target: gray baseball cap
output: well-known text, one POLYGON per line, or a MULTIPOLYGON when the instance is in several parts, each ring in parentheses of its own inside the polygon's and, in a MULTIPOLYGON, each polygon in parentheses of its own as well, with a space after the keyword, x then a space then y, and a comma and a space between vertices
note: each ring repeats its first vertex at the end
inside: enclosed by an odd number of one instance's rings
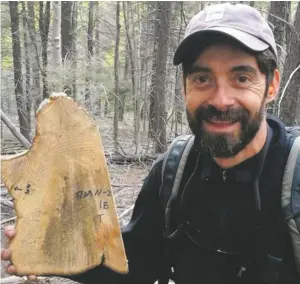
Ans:
POLYGON ((187 26, 184 38, 176 49, 173 60, 174 65, 178 65, 184 61, 186 55, 190 53, 190 49, 197 45, 205 44, 206 34, 212 36, 213 33, 221 33, 233 38, 245 46, 254 51, 264 51, 270 47, 277 58, 277 52, 276 45, 273 33, 267 22, 257 10, 247 5, 241 4, 222 3, 206 7, 192 18, 187 26))

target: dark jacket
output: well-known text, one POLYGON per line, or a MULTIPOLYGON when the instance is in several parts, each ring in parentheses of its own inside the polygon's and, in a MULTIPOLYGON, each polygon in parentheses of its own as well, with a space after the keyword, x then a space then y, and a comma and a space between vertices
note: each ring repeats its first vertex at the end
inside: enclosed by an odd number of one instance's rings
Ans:
MULTIPOLYGON (((300 278, 296 271, 293 257, 293 253, 290 240, 282 218, 280 202, 282 177, 288 154, 286 147, 286 134, 284 126, 278 119, 269 118, 268 139, 262 151, 250 159, 224 172, 209 156, 201 154, 195 143, 187 162, 181 183, 180 190, 185 192, 185 197, 172 203, 173 216, 172 223, 175 230, 180 221, 188 221, 191 225, 191 231, 181 236, 170 245, 171 256, 170 260, 175 272, 175 284, 199 283, 210 284, 244 283, 259 284, 267 283, 260 279, 264 272, 262 268, 265 264, 264 257, 258 258, 257 247, 261 246, 264 253, 283 257, 282 264, 277 266, 275 273, 279 275, 278 280, 270 284, 300 284, 300 278), (256 206, 253 191, 255 179, 258 183, 262 202, 262 213, 259 219, 265 231, 263 240, 258 245, 256 231, 257 223, 256 206), (206 248, 206 241, 210 242, 209 247, 222 248, 221 250, 239 253, 230 255, 206 248), (239 281, 236 277, 245 264, 247 268, 239 281), (251 259, 245 258, 245 247, 251 259), (262 161, 263 150, 267 151, 266 156, 262 161), (258 177, 258 168, 263 170, 258 177)), ((125 284, 153 284, 164 272, 164 250, 165 244, 163 235, 164 225, 164 211, 159 194, 161 183, 162 159, 151 170, 144 183, 135 205, 131 221, 123 230, 123 238, 129 263, 129 275, 118 274, 102 266, 93 269, 87 272, 70 278, 82 283, 125 284)))

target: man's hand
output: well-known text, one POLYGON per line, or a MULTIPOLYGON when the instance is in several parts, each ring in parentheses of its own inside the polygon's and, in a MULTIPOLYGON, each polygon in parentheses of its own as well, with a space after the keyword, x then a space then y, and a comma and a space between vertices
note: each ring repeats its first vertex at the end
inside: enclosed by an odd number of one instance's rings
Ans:
MULTIPOLYGON (((16 231, 14 226, 6 226, 4 230, 4 234, 9 240, 10 241, 15 237, 16 233, 16 231)), ((10 261, 11 259, 11 251, 8 249, 3 249, 1 252, 1 260, 6 261, 10 261)), ((6 269, 7 273, 14 275, 18 274, 17 273, 16 267, 14 265, 10 264, 11 265, 8 265, 6 269)), ((38 280, 37 279, 36 275, 30 275, 29 274, 28 279, 32 281, 38 280)))

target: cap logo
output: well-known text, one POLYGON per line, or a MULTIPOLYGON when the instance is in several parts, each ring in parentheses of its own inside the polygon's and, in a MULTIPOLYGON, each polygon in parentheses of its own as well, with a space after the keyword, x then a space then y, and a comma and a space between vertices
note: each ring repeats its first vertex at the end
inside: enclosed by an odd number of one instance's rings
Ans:
POLYGON ((220 6, 212 6, 207 8, 207 14, 205 20, 205 22, 208 22, 222 19, 223 17, 224 11, 224 7, 220 6))

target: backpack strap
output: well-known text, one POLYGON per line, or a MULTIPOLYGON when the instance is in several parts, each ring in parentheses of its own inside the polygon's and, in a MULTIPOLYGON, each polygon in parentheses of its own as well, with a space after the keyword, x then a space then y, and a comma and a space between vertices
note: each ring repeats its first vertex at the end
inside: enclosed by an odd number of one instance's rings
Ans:
POLYGON ((169 204, 178 194, 181 180, 184 170, 187 159, 191 149, 194 143, 194 135, 184 135, 176 138, 172 142, 163 158, 160 158, 160 162, 163 159, 162 171, 161 176, 161 187, 159 192, 164 210, 165 210, 165 222, 164 235, 165 239, 164 254, 164 263, 161 276, 159 277, 158 284, 167 284, 172 275, 170 257, 169 243, 168 241, 170 233, 170 229, 171 217, 169 204))
POLYGON ((294 141, 288 158, 284 174, 282 188, 282 196, 281 201, 283 210, 285 217, 285 221, 288 227, 289 233, 291 237, 294 253, 296 269, 300 274, 300 135, 294 141))
POLYGON ((194 135, 183 135, 185 136, 180 136, 175 139, 170 146, 166 155, 165 159, 163 163, 162 172, 162 185, 160 191, 160 195, 162 198, 163 205, 165 209, 165 222, 166 238, 171 234, 171 230, 170 205, 172 202, 178 195, 180 184, 187 160, 194 143, 194 135))
POLYGON ((194 141, 194 135, 184 135, 175 138, 169 147, 165 156, 162 168, 162 172, 161 179, 162 186, 160 190, 160 195, 161 195, 164 207, 166 208, 169 202, 169 200, 173 192, 178 192, 179 187, 181 179, 188 156, 189 153, 193 145, 194 141))

